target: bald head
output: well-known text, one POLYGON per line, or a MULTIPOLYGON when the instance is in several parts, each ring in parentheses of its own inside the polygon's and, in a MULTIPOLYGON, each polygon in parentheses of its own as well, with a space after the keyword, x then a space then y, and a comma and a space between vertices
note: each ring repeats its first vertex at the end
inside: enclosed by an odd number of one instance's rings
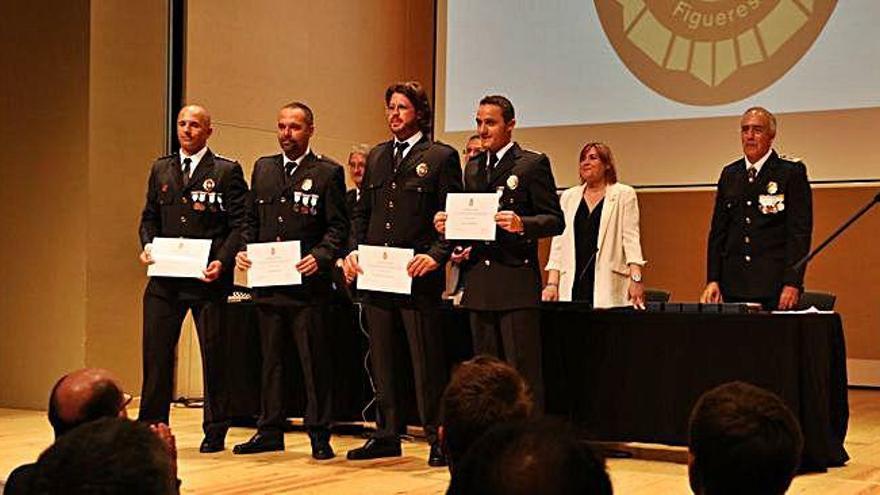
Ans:
POLYGON ((122 389, 117 379, 107 370, 96 368, 85 368, 73 372, 61 378, 54 386, 49 401, 49 420, 55 431, 56 437, 60 436, 79 425, 88 422, 104 417, 125 415, 124 400, 122 389))
POLYGON ((198 105, 187 105, 180 110, 177 120, 177 134, 178 140, 183 151, 188 155, 192 155, 197 153, 206 146, 208 139, 212 133, 211 121, 211 117, 207 110, 203 107, 198 105))

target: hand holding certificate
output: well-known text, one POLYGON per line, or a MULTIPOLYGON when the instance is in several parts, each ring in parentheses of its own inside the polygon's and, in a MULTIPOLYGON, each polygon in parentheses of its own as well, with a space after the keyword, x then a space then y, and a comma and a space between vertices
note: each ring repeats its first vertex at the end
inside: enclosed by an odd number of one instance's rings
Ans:
POLYGON ((211 244, 211 239, 163 238, 157 237, 152 240, 152 246, 149 255, 153 262, 148 266, 147 275, 151 277, 161 277, 204 278, 203 270, 207 267, 211 244))
POLYGON ((361 245, 358 248, 358 263, 363 271, 358 277, 358 289, 405 294, 411 294, 412 279, 409 275, 407 269, 409 262, 414 256, 414 249, 361 245))
POLYGON ((449 193, 446 199, 446 210, 447 216, 445 228, 445 236, 447 240, 485 240, 490 241, 495 240, 496 230, 495 214, 498 210, 499 202, 499 193, 449 193))
POLYGON ((274 242, 247 244, 247 256, 251 263, 250 267, 247 272, 247 287, 261 287, 291 285, 297 285, 302 283, 301 273, 296 269, 296 265, 301 259, 300 241, 286 241, 282 242, 274 242))

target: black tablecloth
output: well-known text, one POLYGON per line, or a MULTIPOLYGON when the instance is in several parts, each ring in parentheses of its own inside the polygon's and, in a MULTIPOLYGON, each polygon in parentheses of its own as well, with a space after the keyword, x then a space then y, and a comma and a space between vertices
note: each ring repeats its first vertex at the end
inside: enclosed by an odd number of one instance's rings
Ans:
MULTIPOLYGON (((688 414, 699 396, 710 388, 732 380, 742 380, 778 393, 799 418, 805 439, 802 469, 813 471, 841 465, 849 458, 842 445, 847 431, 848 409, 845 344, 839 315, 701 314, 618 311, 594 311, 571 304, 555 304, 544 307, 542 326, 547 413, 570 417, 593 439, 608 441, 631 441, 686 445, 688 414)), ((337 420, 357 420, 372 396, 364 364, 367 341, 358 329, 351 305, 333 307, 334 364, 335 406, 337 420)), ((227 342, 233 416, 254 416, 259 411, 259 338, 251 305, 229 305, 227 342)), ((471 356, 470 335, 465 313, 451 308, 444 313, 447 361, 451 365, 471 356)), ((287 370, 291 385, 289 415, 300 416, 305 404, 295 347, 291 342, 287 370)), ((405 351, 402 355, 401 376, 411 377, 405 351)), ((413 407, 409 415, 414 425, 418 420, 413 407)), ((399 348, 407 349, 403 339, 399 348)))
POLYGON ((805 439, 802 469, 813 471, 841 465, 849 458, 842 445, 847 431, 848 409, 845 347, 840 316, 835 315, 702 314, 601 312, 559 306, 543 311, 545 373, 549 413, 567 413, 597 439, 611 441, 635 441, 686 445, 688 415, 701 393, 731 380, 745 381, 773 391, 783 399, 799 419, 805 439))

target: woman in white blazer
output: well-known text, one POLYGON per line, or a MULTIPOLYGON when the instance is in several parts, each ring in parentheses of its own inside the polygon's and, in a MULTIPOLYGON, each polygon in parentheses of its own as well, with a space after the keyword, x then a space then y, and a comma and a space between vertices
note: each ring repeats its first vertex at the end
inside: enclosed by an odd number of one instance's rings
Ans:
POLYGON ((585 301, 597 308, 606 308, 631 305, 644 310, 644 286, 642 280, 642 268, 646 263, 642 255, 639 232, 639 210, 635 190, 631 187, 617 182, 615 163, 610 148, 603 143, 587 143, 580 152, 579 173, 582 185, 565 190, 560 199, 565 218, 565 229, 562 234, 553 238, 548 262, 545 268, 548 272, 548 281, 541 295, 544 301, 585 301))

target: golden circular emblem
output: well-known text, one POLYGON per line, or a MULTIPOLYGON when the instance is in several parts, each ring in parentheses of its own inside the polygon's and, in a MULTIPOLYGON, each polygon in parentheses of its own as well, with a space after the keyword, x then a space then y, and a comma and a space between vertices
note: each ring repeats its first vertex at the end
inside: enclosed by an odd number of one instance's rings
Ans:
POLYGON ((817 38, 837 4, 837 0, 594 0, 603 28, 611 44, 626 66, 642 83, 663 96, 682 103, 705 106, 729 103, 743 99, 766 88, 780 78, 800 60, 817 38))
POLYGON ((425 177, 429 171, 428 166, 425 162, 418 164, 416 168, 417 175, 420 177, 425 177))
POLYGON ((300 188, 304 191, 309 191, 312 187, 312 181, 310 178, 306 178, 302 183, 300 188))

